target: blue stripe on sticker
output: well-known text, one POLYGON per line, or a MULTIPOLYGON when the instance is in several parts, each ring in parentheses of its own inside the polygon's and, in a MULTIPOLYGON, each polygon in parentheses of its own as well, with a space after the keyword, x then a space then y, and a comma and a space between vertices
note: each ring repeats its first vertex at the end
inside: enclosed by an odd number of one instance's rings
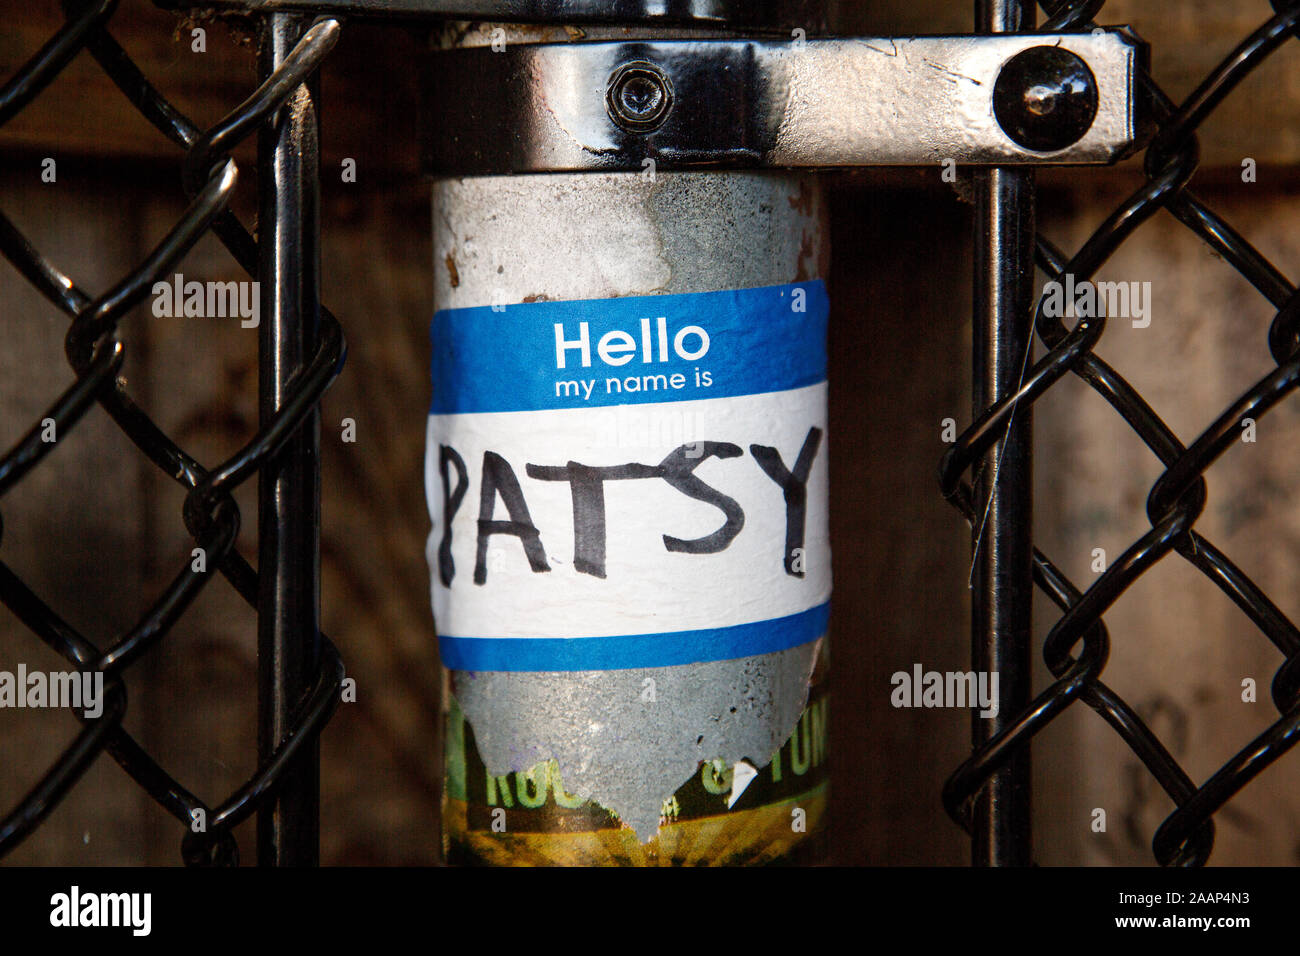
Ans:
POLYGON ((570 671, 609 670, 680 665, 761 655, 796 647, 821 637, 827 630, 830 606, 828 601, 809 610, 775 619, 720 628, 651 634, 574 638, 477 638, 438 636, 442 660, 447 669, 466 671, 570 671))
POLYGON ((829 304, 824 282, 815 280, 778 286, 689 294, 546 302, 440 310, 431 324, 433 397, 430 414, 520 411, 680 401, 784 391, 818 383, 826 379, 826 335, 829 304))

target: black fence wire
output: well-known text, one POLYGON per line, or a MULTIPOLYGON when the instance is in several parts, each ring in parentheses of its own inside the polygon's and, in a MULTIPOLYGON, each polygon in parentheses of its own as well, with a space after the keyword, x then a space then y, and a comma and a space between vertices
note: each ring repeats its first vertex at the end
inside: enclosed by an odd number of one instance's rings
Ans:
MULTIPOLYGON (((1191 866, 1206 863, 1214 842, 1214 814, 1248 783, 1289 750, 1300 736, 1300 632, 1272 600, 1194 525, 1206 505, 1205 471, 1240 439, 1245 419, 1258 420, 1300 384, 1300 296, 1286 277, 1227 222, 1203 204, 1188 186, 1199 164, 1197 130, 1231 91, 1298 31, 1300 2, 1271 0, 1277 14, 1239 44, 1181 104, 1174 104, 1148 74, 1138 77, 1138 93, 1158 127, 1144 155, 1145 183, 1105 219, 1079 250, 1069 257, 1041 235, 1036 242, 1036 263, 1050 280, 1080 289, 1141 225, 1164 208, 1236 268, 1277 311, 1264 341, 1277 366, 1214 420, 1189 446, 1185 446, 1134 388, 1095 353, 1107 320, 1083 308, 1073 329, 1048 312, 1045 292, 1034 313, 1034 331, 1048 351, 1032 365, 1026 353, 1019 388, 984 411, 945 453, 939 471, 943 493, 975 527, 983 514, 966 473, 999 447, 1017 419, 1068 373, 1073 373, 1102 395, 1166 468, 1147 495, 1146 512, 1152 527, 1082 593, 1041 551, 1033 550, 1032 579, 1063 612, 1044 639, 1043 657, 1055 680, 969 757, 946 782, 943 797, 948 813, 968 831, 973 829, 973 803, 992 777, 1029 748, 1032 738, 1078 700, 1097 711, 1123 739, 1177 806, 1154 834, 1153 851, 1159 864, 1191 866), (1142 575, 1170 554, 1180 555, 1224 591, 1285 657, 1272 682, 1271 697, 1280 717, 1202 784, 1195 784, 1129 704, 1100 680, 1111 640, 1101 617, 1142 575)), ((1048 16, 1042 31, 1090 30, 1105 0, 1040 3, 1048 16)))
POLYGON ((10 120, 54 80, 73 57, 86 49, 141 114, 184 151, 182 185, 191 202, 183 216, 139 266, 101 295, 90 295, 43 256, 4 213, 0 213, 0 250, 28 281, 71 319, 64 350, 76 377, 32 428, 0 461, 0 497, 56 449, 61 441, 96 401, 149 460, 188 490, 182 517, 200 555, 181 569, 133 627, 103 648, 75 630, 0 560, 0 600, 31 631, 83 673, 103 672, 104 709, 99 719, 82 718, 83 728, 24 799, 0 821, 0 857, 36 829, 100 754, 107 751, 140 786, 184 826, 182 857, 190 865, 235 865, 240 857, 231 830, 273 800, 290 766, 312 746, 337 705, 344 672, 337 650, 323 637, 318 675, 279 743, 241 787, 214 807, 173 778, 121 726, 128 706, 123 671, 162 644, 172 626, 218 571, 253 608, 259 608, 259 574, 233 549, 242 519, 231 492, 275 459, 316 408, 323 393, 341 369, 346 348, 339 322, 322 307, 318 348, 297 375, 277 411, 237 453, 212 469, 203 466, 162 432, 129 395, 119 374, 125 354, 116 324, 211 229, 250 276, 259 277, 259 245, 227 207, 239 174, 230 150, 273 118, 312 74, 337 40, 340 25, 334 20, 317 21, 254 93, 211 129, 201 131, 148 82, 107 29, 117 0, 66 4, 66 23, 0 90, 0 126, 10 120))
MULTIPOLYGON (((1154 854, 1160 864, 1197 865, 1207 862, 1213 843, 1213 816, 1233 795, 1295 745, 1300 727, 1300 632, 1259 587, 1193 526, 1207 503, 1203 473, 1238 440, 1244 419, 1259 419, 1300 384, 1300 298, 1295 287, 1242 236, 1198 199, 1188 186, 1198 166, 1197 129, 1239 82, 1298 31, 1300 2, 1272 0, 1278 13, 1242 42, 1182 104, 1174 104, 1148 75, 1139 76, 1139 91, 1158 128, 1145 154, 1145 181, 1072 256, 1039 236, 1036 264, 1051 279, 1085 282, 1148 219, 1165 209, 1234 266, 1277 310, 1265 343, 1277 366, 1185 447, 1136 390, 1096 354, 1106 318, 1085 315, 1070 329, 1038 303, 1033 329, 1047 351, 1036 363, 1027 361, 1019 390, 986 410, 949 448, 941 465, 941 490, 975 526, 982 514, 967 474, 997 448, 1021 415, 1068 373, 1076 374, 1108 401, 1166 467, 1146 500, 1151 529, 1082 592, 1040 551, 1033 551, 1033 580, 1064 612, 1046 636, 1042 654, 1056 680, 960 766, 944 787, 943 803, 958 824, 972 828, 972 803, 991 778, 1031 745, 1032 738, 1077 700, 1094 709, 1116 730, 1178 807, 1154 834, 1154 854), (1190 562, 1228 595, 1284 655, 1271 689, 1279 719, 1200 786, 1193 782, 1132 708, 1100 680, 1110 644, 1102 616, 1138 578, 1171 553, 1190 562)), ((140 265, 101 295, 90 295, 40 253, 0 211, 0 250, 23 276, 71 320, 65 345, 74 380, 0 462, 1 497, 59 446, 42 438, 49 420, 63 437, 96 401, 146 456, 187 490, 182 519, 207 561, 186 564, 133 628, 102 648, 74 629, 0 560, 0 600, 33 633, 83 673, 103 672, 106 692, 103 716, 87 720, 53 766, 0 822, 0 857, 34 831, 104 751, 183 826, 182 856, 191 865, 235 864, 240 856, 230 831, 272 799, 288 765, 315 741, 337 704, 344 671, 336 649, 323 640, 319 672, 285 739, 242 787, 212 806, 172 777, 121 727, 127 706, 123 671, 160 645, 197 594, 218 571, 252 607, 258 608, 258 573, 233 549, 241 516, 230 493, 271 461, 309 417, 341 367, 345 348, 340 323, 322 307, 318 349, 296 377, 286 401, 236 455, 207 469, 172 441, 130 397, 119 374, 125 355, 116 324, 211 229, 251 277, 259 277, 259 246, 227 206, 239 175, 230 150, 266 124, 312 74, 338 38, 338 21, 318 20, 254 93, 210 130, 199 130, 148 82, 107 29, 117 1, 67 2, 67 23, 0 89, 0 126, 20 112, 84 49, 137 109, 184 152, 182 185, 191 202, 184 215, 140 265)), ((1048 17, 1041 31, 1091 30, 1105 0, 1040 3, 1048 17)))

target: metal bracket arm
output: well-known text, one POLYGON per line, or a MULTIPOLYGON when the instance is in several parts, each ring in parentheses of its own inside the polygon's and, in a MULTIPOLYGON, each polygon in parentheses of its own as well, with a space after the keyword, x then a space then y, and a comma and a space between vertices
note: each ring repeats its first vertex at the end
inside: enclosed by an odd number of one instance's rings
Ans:
POLYGON ((695 40, 516 45, 449 50, 431 54, 426 83, 430 121, 425 126, 425 169, 436 175, 480 175, 553 171, 644 170, 652 160, 658 169, 847 167, 891 165, 1105 164, 1126 156, 1138 146, 1135 83, 1147 46, 1126 29, 1079 34, 1040 34, 803 40, 695 40))
MULTIPOLYGON (((572 24, 603 23, 619 25, 672 24, 783 32, 802 27, 810 36, 825 29, 824 0, 206 0, 200 6, 221 9, 237 8, 243 12, 295 11, 333 16, 393 16, 505 22, 572 24)), ((195 0, 155 0, 161 7, 188 8, 196 5, 195 0)))

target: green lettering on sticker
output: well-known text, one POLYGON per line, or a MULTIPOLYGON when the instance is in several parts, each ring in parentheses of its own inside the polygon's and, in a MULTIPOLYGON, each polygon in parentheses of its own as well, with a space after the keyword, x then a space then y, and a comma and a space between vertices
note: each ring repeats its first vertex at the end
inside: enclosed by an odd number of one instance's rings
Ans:
POLYGON ((521 806, 532 809, 539 808, 545 804, 548 791, 549 779, 549 768, 547 764, 540 764, 522 773, 516 773, 517 793, 518 799, 521 806))
POLYGON ((582 806, 587 801, 583 799, 569 794, 565 791, 557 761, 552 759, 547 766, 551 790, 557 805, 563 808, 576 809, 582 806))
POLYGON ((812 750, 811 758, 813 767, 819 766, 823 762, 827 750, 828 728, 828 715, 829 697, 824 697, 809 706, 808 711, 811 721, 812 750))
POLYGON ((804 775, 810 767, 809 724, 807 711, 805 711, 790 739, 791 750, 790 759, 792 771, 798 776, 804 775))
POLYGON ((721 759, 714 759, 703 764, 701 770, 701 781, 704 788, 709 794, 720 795, 727 793, 731 788, 731 771, 721 759))
POLYGON ((508 776, 494 776, 488 773, 486 779, 486 801, 488 806, 498 806, 498 787, 500 791, 500 801, 507 807, 514 807, 514 802, 509 783, 508 776))

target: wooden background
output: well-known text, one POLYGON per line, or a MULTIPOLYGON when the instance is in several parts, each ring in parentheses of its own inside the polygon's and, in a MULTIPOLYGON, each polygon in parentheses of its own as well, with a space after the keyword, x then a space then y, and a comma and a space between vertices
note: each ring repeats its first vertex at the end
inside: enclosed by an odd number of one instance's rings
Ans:
MULTIPOLYGON (((934 169, 833 176, 832 434, 836 569, 833 822, 839 863, 963 864, 967 842, 941 811, 939 789, 968 747, 966 714, 891 708, 889 674, 912 667, 966 668, 968 530, 936 491, 941 420, 969 421, 970 209, 934 169)), ((323 404, 323 621, 358 683, 358 703, 342 706, 323 738, 322 855, 325 863, 425 863, 434 861, 438 784, 434 749, 438 672, 422 547, 428 526, 422 484, 432 260, 427 186, 417 174, 418 72, 426 38, 416 25, 349 24, 323 75, 324 297, 349 334, 349 363, 323 404), (342 158, 357 159, 357 183, 339 181, 342 158), (339 441, 342 418, 357 420, 357 443, 339 441)), ((84 54, 29 108, 0 131, 0 207, 87 290, 100 291, 143 256, 182 210, 178 153, 139 118, 84 54), (57 183, 40 182, 42 158, 57 158, 57 183)), ((96 409, 3 503, 3 558, 73 623, 101 640, 129 625, 190 552, 179 513, 183 496, 96 409)), ((1144 580, 1107 615, 1114 646, 1105 678, 1146 716, 1200 781, 1268 723, 1270 704, 1239 701, 1243 676, 1266 688, 1280 658, 1222 595, 1174 558, 1144 580)), ((1185 442, 1270 366, 1264 338, 1271 312, 1232 270, 1162 215, 1106 266, 1101 278, 1153 282, 1153 324, 1144 330, 1113 321, 1098 351, 1141 388, 1185 442)), ((128 729, 188 786, 215 802, 252 772, 255 734, 254 616, 222 583, 209 588, 164 643, 130 671, 128 729)), ((1115 556, 1144 529, 1142 502, 1159 469, 1108 407, 1071 379, 1037 407, 1036 540, 1081 584, 1088 584, 1093 547, 1115 556)), ((1046 732, 1035 750, 1037 858, 1044 863, 1149 863, 1149 836, 1171 807, 1097 716, 1076 708, 1046 732), (1108 810, 1107 832, 1091 832, 1092 809, 1108 810)), ((156 319, 141 308, 124 323, 129 387, 160 424, 205 462, 220 460, 254 431, 256 333, 228 320, 156 319)), ((1242 87, 1204 129, 1198 189, 1286 272, 1300 260, 1296 44, 1292 44, 1242 87), (1240 182, 1242 158, 1258 160, 1258 183, 1240 182)), ((1296 404, 1290 402, 1261 423, 1258 443, 1237 449, 1210 473, 1210 503, 1200 527, 1263 584, 1288 614, 1300 617, 1300 507, 1297 502, 1296 404)), ((176 863, 179 828, 105 757, 10 863, 176 863)), ((243 23, 205 20, 207 53, 191 53, 189 24, 138 0, 124 0, 113 29, 147 75, 197 121, 210 125, 257 83, 243 23)), ((61 350, 65 321, 8 268, 0 269, 0 446, 15 441, 70 378, 61 350)), ((1104 22, 1131 22, 1154 44, 1154 71, 1176 99, 1271 11, 1268 3, 1111 1, 1104 22)), ((1216 862, 1293 864, 1300 859, 1300 765, 1295 758, 1272 768, 1221 814, 1216 862)), ((1041 229, 1072 249, 1140 178, 1134 161, 1115 169, 1042 172, 1041 229)), ((14 805, 76 729, 58 713, 0 710, 0 809, 14 805)), ((970 4, 931 0, 849 2, 855 31, 902 34, 966 30, 970 4)), ((0 73, 9 74, 59 25, 57 2, 3 0, 0 73)), ((61 666, 6 614, 0 616, 0 668, 61 666)), ((178 270, 213 281, 242 278, 217 242, 206 238, 178 270)), ((245 148, 239 208, 251 223, 252 153, 245 148)), ((255 499, 243 492, 244 553, 253 559, 255 499)), ((1045 601, 1035 616, 1040 640, 1055 616, 1045 601)), ((238 837, 251 862, 251 827, 238 837)))

